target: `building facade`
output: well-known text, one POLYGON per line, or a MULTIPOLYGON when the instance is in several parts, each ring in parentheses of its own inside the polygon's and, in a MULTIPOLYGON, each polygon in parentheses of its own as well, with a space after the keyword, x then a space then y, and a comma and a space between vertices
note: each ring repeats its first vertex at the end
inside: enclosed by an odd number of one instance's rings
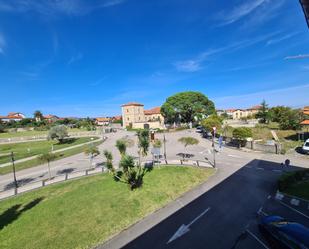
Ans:
POLYGON ((11 112, 6 116, 0 116, 0 118, 3 122, 16 121, 20 121, 25 118, 26 118, 25 115, 19 112, 11 112))
POLYGON ((149 110, 144 110, 144 105, 139 103, 134 102, 130 102, 121 106, 122 110, 122 118, 123 126, 124 128, 129 127, 137 129, 149 128, 158 129, 163 129, 164 127, 164 118, 161 114, 160 111, 160 107, 156 107, 149 110))

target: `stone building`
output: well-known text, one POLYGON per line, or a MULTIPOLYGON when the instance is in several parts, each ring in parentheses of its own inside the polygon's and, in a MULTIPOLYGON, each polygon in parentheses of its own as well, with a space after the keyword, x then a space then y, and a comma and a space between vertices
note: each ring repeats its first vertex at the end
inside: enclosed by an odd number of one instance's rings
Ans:
POLYGON ((123 126, 124 128, 129 127, 136 129, 152 128, 155 129, 164 129, 164 118, 161 114, 160 111, 160 107, 156 107, 149 110, 144 110, 144 105, 139 103, 134 102, 130 102, 121 106, 122 108, 122 116, 123 126))

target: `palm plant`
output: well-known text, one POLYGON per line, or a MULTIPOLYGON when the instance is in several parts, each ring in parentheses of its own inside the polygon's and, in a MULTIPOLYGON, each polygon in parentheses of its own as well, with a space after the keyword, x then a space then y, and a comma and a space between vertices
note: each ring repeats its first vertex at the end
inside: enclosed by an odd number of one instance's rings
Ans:
POLYGON ((115 170, 113 166, 113 157, 111 152, 106 150, 105 149, 103 153, 107 161, 106 164, 107 169, 112 172, 116 171, 115 170))
POLYGON ((126 140, 120 139, 116 141, 116 146, 119 151, 121 156, 124 156, 126 153, 127 145, 125 141, 126 140))
POLYGON ((51 173, 50 166, 50 162, 56 159, 58 157, 53 153, 49 153, 51 152, 42 154, 38 157, 39 161, 44 162, 42 163, 47 163, 49 175, 49 179, 51 179, 51 173))
POLYGON ((149 138, 149 130, 145 129, 143 130, 139 130, 137 133, 138 138, 139 156, 139 165, 141 162, 141 156, 147 156, 150 143, 149 138))
POLYGON ((34 112, 34 117, 36 120, 37 121, 42 121, 43 117, 43 115, 41 111, 38 110, 34 112))

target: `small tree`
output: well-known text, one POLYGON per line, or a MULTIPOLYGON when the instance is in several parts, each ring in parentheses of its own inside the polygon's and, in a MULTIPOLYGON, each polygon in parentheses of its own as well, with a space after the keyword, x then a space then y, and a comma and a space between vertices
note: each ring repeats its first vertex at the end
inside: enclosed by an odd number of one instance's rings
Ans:
POLYGON ((124 156, 126 153, 127 145, 125 141, 121 139, 120 139, 116 141, 116 146, 119 151, 121 156, 124 156))
POLYGON ((42 154, 38 157, 39 161, 41 161, 43 163, 47 163, 49 175, 49 179, 51 179, 51 173, 50 166, 50 162, 56 159, 58 157, 53 153, 49 153, 51 152, 42 154))
POLYGON ((270 116, 268 105, 264 99, 261 104, 261 107, 258 113, 256 113, 256 118, 258 118, 260 123, 264 123, 265 124, 269 122, 270 116))
POLYGON ((222 119, 216 115, 211 115, 211 116, 203 120, 201 124, 202 124, 203 128, 205 128, 208 132, 209 130, 209 132, 213 130, 213 127, 216 127, 218 131, 221 128, 222 124, 222 119))
POLYGON ((238 147, 241 147, 242 144, 244 147, 246 140, 246 138, 252 137, 252 130, 250 128, 246 127, 238 127, 233 130, 233 137, 237 139, 238 147))
POLYGON ((58 125, 53 127, 52 127, 49 132, 48 136, 48 140, 52 140, 57 139, 59 143, 63 143, 64 139, 69 136, 68 135, 67 127, 64 125, 58 125))
MULTIPOLYGON (((197 145, 199 142, 199 140, 195 138, 191 137, 183 137, 177 140, 184 145, 185 151, 186 149, 186 147, 190 145, 197 145)), ((185 157, 185 152, 183 155, 183 160, 185 157)))
POLYGON ((141 162, 141 156, 147 156, 150 143, 149 134, 149 130, 145 129, 143 130, 139 130, 137 133, 138 139, 139 157, 139 165, 141 162))
POLYGON ((84 151, 85 154, 90 156, 90 168, 92 167, 92 163, 94 158, 100 154, 100 153, 97 147, 92 145, 91 145, 87 147, 86 147, 84 151))
POLYGON ((35 120, 38 122, 43 120, 43 115, 41 111, 37 110, 38 111, 35 111, 33 115, 34 115, 35 120))
POLYGON ((105 149, 103 153, 107 161, 106 164, 107 169, 111 172, 114 173, 115 171, 113 164, 113 158, 112 153, 106 150, 105 149))

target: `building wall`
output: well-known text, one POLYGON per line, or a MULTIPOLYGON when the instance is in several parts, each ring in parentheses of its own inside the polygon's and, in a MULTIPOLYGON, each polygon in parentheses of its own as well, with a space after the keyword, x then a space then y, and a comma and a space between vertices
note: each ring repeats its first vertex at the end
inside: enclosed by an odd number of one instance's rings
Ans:
POLYGON ((143 122, 145 122, 146 121, 144 113, 144 107, 142 106, 123 106, 122 108, 123 126, 124 127, 126 127, 130 125, 130 123, 143 122))
POLYGON ((137 122, 132 124, 132 128, 137 129, 144 129, 144 125, 147 124, 148 124, 150 129, 164 129, 164 125, 161 122, 157 121, 154 121, 150 122, 137 122))
POLYGON ((145 116, 145 120, 148 121, 159 121, 160 123, 164 123, 164 117, 160 114, 148 114, 146 115, 145 116))

